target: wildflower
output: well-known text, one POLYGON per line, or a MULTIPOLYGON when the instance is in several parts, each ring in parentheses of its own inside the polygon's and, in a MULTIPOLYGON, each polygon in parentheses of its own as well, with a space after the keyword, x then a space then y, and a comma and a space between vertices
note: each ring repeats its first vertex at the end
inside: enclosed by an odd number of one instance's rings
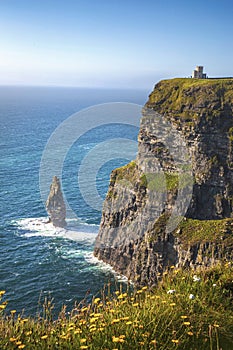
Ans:
POLYGON ((187 322, 183 322, 184 325, 190 325, 190 322, 186 321, 187 322))
POLYGON ((220 326, 217 324, 212 325, 217 328, 220 326))
POLYGON ((120 322, 120 319, 113 319, 111 323, 112 324, 120 322))
POLYGON ((126 325, 130 325, 134 322, 131 321, 128 321, 127 320, 126 325))
POLYGON ((26 336, 28 336, 32 334, 32 331, 28 331, 27 333, 26 331, 26 336))
POLYGON ((175 306, 177 304, 175 303, 170 303, 170 306, 175 306))
POLYGON ((180 341, 176 339, 172 339, 172 342, 178 344, 179 342, 180 341))
POLYGON ((0 292, 0 296, 4 295, 6 292, 5 290, 1 290, 0 292))
POLYGON ((213 287, 216 287, 218 285, 215 283, 214 282, 213 287))
POLYGON ((115 294, 118 295, 121 293, 119 291, 115 291, 115 294))
POLYGON ((115 342, 119 342, 123 343, 124 341, 125 340, 121 337, 118 337, 112 336, 112 341, 115 342))
POLYGON ((26 346, 23 344, 22 344, 18 346, 18 349, 22 349, 26 346))
POLYGON ((48 335, 45 335, 40 338, 42 339, 47 339, 48 337, 48 335))
POLYGON ((152 344, 156 344, 156 340, 155 339, 150 342, 152 344))
POLYGON ((172 294, 176 292, 176 290, 172 289, 171 289, 167 291, 167 294, 172 294))
POLYGON ((1 304, 0 306, 0 310, 1 308, 2 310, 6 308, 6 305, 5 304, 1 304))
POLYGON ((82 338, 81 340, 80 338, 80 343, 85 343, 87 341, 86 338, 82 338))
POLYGON ((123 294, 119 294, 121 295, 118 295, 118 299, 123 299, 124 298, 123 294))
POLYGON ((122 316, 121 320, 129 320, 129 317, 127 316, 123 317, 122 316))
POLYGON ((80 349, 88 349, 88 346, 84 345, 80 346, 80 349))
POLYGON ((81 312, 83 312, 89 309, 87 307, 83 307, 81 310, 81 312))
POLYGON ((142 287, 142 290, 147 290, 148 288, 149 287, 146 286, 142 287))
POLYGON ((90 329, 90 333, 91 332, 97 331, 95 330, 98 328, 94 327, 90 329))
POLYGON ((190 336, 194 335, 193 334, 193 332, 190 331, 186 333, 189 335, 190 336))
POLYGON ((176 267, 173 265, 169 267, 171 268, 169 269, 174 269, 176 267))
POLYGON ((181 319, 187 319, 189 317, 185 315, 183 315, 182 314, 181 319))
POLYGON ((133 303, 132 306, 137 307, 139 304, 140 303, 133 303))
POLYGON ((95 298, 93 302, 95 304, 96 304, 102 299, 98 298, 95 298))
POLYGON ((16 338, 12 337, 8 340, 10 340, 10 342, 14 342, 18 339, 16 338))
POLYGON ((10 312, 12 315, 16 313, 16 310, 11 310, 10 312))
POLYGON ((26 318, 21 321, 22 322, 24 323, 28 322, 28 318, 26 318))
POLYGON ((16 344, 17 345, 21 345, 23 343, 21 341, 17 341, 16 344))
POLYGON ((190 300, 192 300, 196 297, 192 294, 190 294, 189 297, 190 300))
POLYGON ((196 275, 193 276, 193 280, 194 282, 198 282, 202 279, 196 275))
POLYGON ((135 293, 140 294, 144 291, 143 290, 139 290, 135 293))
POLYGON ((80 329, 78 329, 74 331, 74 334, 78 334, 82 333, 82 330, 80 329))

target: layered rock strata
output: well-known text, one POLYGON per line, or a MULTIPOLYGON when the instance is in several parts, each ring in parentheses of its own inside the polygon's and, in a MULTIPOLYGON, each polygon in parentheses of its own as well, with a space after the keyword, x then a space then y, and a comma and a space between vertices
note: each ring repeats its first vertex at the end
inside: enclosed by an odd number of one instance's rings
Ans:
POLYGON ((138 152, 137 159, 129 164, 112 172, 107 196, 104 203, 101 224, 94 251, 95 256, 104 261, 111 264, 116 271, 123 274, 138 284, 154 284, 165 269, 171 265, 177 266, 206 267, 233 258, 233 151, 233 79, 228 79, 174 79, 158 82, 144 107, 138 139, 138 152))

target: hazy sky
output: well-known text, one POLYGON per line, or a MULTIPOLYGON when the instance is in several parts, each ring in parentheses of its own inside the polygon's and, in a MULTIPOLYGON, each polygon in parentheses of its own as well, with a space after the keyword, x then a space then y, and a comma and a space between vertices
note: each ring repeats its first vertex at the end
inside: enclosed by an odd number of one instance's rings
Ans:
POLYGON ((233 76, 233 0, 228 0, 185 0, 65 0, 0 0, 0 84, 83 86, 151 88, 159 79, 180 76, 189 76, 196 65, 204 65, 209 76, 233 76))

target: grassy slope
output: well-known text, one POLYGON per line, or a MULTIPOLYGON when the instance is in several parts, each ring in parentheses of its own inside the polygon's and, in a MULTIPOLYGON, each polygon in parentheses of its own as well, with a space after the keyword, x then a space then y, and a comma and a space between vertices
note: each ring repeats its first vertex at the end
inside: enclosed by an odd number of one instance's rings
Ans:
POLYGON ((215 116, 214 110, 216 106, 216 115, 224 108, 233 105, 233 79, 201 79, 179 78, 164 80, 156 84, 154 91, 150 94, 149 99, 146 105, 149 107, 153 107, 155 110, 164 114, 172 112, 173 116, 186 119, 191 119, 195 118, 198 119, 199 113, 204 111, 208 114, 210 107, 212 116, 215 116))
MULTIPOLYGON (((52 305, 46 305, 43 317, 33 318, 25 318, 16 314, 14 310, 8 315, 4 314, 5 302, 0 303, 0 349, 19 349, 90 349, 94 350, 103 349, 155 349, 166 350, 173 349, 192 350, 196 349, 201 350, 228 350, 233 348, 233 283, 232 279, 233 267, 229 264, 199 272, 196 277, 194 272, 177 270, 173 267, 165 272, 160 283, 156 289, 150 290, 145 287, 133 293, 124 293, 120 290, 112 294, 94 299, 91 305, 84 305, 74 308, 70 315, 66 314, 64 309, 57 320, 52 320, 52 305)), ((0 292, 4 300, 4 292, 0 292)))

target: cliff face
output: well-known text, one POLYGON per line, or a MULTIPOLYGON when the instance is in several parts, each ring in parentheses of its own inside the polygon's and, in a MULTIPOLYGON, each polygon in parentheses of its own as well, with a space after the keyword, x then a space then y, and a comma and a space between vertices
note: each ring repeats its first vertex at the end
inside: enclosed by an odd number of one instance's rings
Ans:
POLYGON ((138 158, 126 166, 113 171, 111 176, 109 190, 104 205, 100 229, 96 242, 94 253, 98 258, 111 264, 114 269, 140 284, 147 283, 151 284, 156 283, 158 277, 168 265, 185 266, 209 266, 220 260, 232 259, 233 255, 233 149, 233 79, 210 79, 205 80, 185 79, 162 80, 156 86, 144 108, 138 140, 138 158), (186 217, 181 221, 182 216, 186 217))
POLYGON ((50 188, 50 192, 48 198, 46 202, 46 209, 48 213, 50 220, 55 227, 60 227, 64 228, 66 225, 66 208, 61 189, 60 181, 58 177, 54 176, 50 188))

